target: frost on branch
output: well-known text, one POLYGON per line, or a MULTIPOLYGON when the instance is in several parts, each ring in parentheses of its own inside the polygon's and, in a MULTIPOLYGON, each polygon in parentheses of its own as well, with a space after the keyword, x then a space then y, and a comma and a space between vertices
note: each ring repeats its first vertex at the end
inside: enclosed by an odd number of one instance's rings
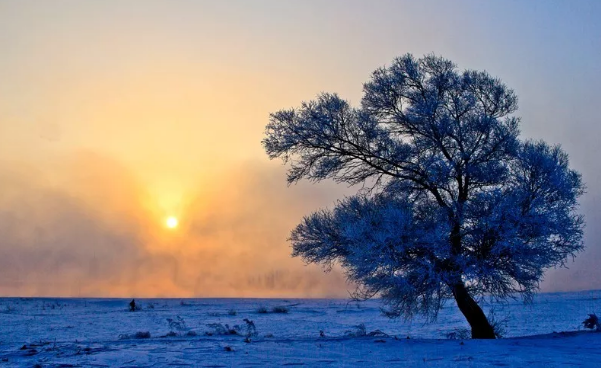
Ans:
POLYGON ((376 70, 365 86, 361 106, 355 108, 335 94, 323 94, 296 109, 282 110, 271 115, 263 145, 270 158, 281 158, 289 165, 288 182, 293 183, 304 178, 313 181, 328 179, 353 185, 361 184, 368 189, 341 201, 331 210, 322 210, 306 217, 291 234, 294 256, 330 267, 335 263, 341 264, 351 280, 358 283, 364 296, 381 295, 389 306, 391 314, 409 317, 418 312, 434 318, 446 298, 453 297, 471 326, 474 337, 494 337, 493 329, 475 300, 487 293, 500 299, 519 292, 528 299, 537 288, 545 269, 560 265, 582 249, 583 217, 577 213, 578 199, 584 189, 580 175, 569 168, 567 154, 559 147, 536 141, 519 140, 519 118, 512 115, 517 109, 517 96, 499 80, 484 72, 470 71, 459 72, 453 62, 431 55, 419 59, 406 55, 395 60, 391 66, 376 70))
POLYGON ((421 214, 406 199, 380 194, 372 198, 365 196, 359 196, 348 198, 340 202, 333 211, 321 211, 305 218, 301 224, 292 232, 291 239, 294 246, 293 256, 301 256, 309 262, 323 263, 330 267, 336 260, 345 268, 350 278, 365 286, 364 293, 380 293, 394 308, 394 312, 410 316, 417 312, 434 317, 445 297, 451 296, 443 283, 446 273, 438 270, 438 259, 448 258, 448 251, 440 244, 442 236, 448 230, 445 221, 436 221, 438 216, 421 214))

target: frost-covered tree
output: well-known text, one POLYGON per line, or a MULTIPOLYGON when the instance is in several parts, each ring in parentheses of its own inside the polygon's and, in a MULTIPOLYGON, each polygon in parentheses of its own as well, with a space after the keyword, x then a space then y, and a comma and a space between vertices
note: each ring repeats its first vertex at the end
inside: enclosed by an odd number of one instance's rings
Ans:
POLYGON ((577 213, 578 198, 584 191, 580 175, 569 168, 567 155, 558 147, 539 141, 523 141, 518 138, 517 97, 501 81, 484 72, 470 70, 459 72, 451 61, 431 55, 419 59, 406 55, 395 60, 390 66, 376 70, 365 85, 361 106, 355 109, 335 94, 323 94, 296 109, 284 110, 271 114, 263 144, 270 158, 281 158, 289 164, 288 183, 294 183, 304 178, 314 181, 328 179, 353 185, 363 184, 358 194, 338 202, 333 210, 322 210, 308 216, 291 233, 293 255, 329 268, 336 263, 342 266, 350 279, 358 284, 362 296, 382 296, 391 315, 409 318, 418 312, 434 319, 445 300, 453 298, 470 325, 473 338, 495 338, 494 331, 477 301, 486 295, 503 299, 518 292, 528 299, 535 292, 546 268, 560 265, 582 249, 583 217, 577 213))

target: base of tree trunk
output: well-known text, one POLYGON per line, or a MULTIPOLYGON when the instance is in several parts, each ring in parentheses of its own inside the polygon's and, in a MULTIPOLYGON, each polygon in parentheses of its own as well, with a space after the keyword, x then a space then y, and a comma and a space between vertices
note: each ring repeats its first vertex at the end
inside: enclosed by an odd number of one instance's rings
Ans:
POLYGON ((460 283, 453 286, 452 291, 457 304, 460 310, 470 325, 473 339, 495 339, 496 337, 494 330, 482 310, 475 301, 469 294, 464 284, 460 283))

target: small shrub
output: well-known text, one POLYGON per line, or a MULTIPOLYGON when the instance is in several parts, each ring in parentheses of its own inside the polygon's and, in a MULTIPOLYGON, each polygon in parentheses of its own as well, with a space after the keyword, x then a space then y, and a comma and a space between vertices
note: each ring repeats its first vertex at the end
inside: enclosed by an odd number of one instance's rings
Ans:
POLYGON ((140 331, 135 333, 134 338, 139 339, 143 339, 150 338, 151 336, 150 332, 146 331, 140 331))
POLYGON ((261 306, 257 308, 256 312, 260 314, 267 314, 268 312, 267 308, 263 306, 261 306))
POLYGON ((374 337, 389 337, 391 336, 378 329, 375 329, 377 330, 372 331, 367 334, 367 336, 374 337))
POLYGON ((184 331, 188 330, 185 321, 182 317, 176 315, 176 319, 167 318, 169 319, 167 319, 169 326, 170 329, 173 330, 184 331))
POLYGON ((227 314, 230 316, 235 316, 237 315, 237 311, 233 309, 229 309, 231 310, 228 310, 227 314))
POLYGON ((151 337, 150 332, 146 331, 139 331, 132 335, 126 334, 120 334, 118 337, 123 340, 124 339, 144 339, 149 338, 151 337))
POLYGON ((367 335, 366 328, 365 326, 362 322, 361 324, 354 326, 356 330, 351 330, 345 331, 345 336, 350 337, 363 337, 367 335))
POLYGON ((218 335, 239 335, 238 329, 239 330, 239 326, 234 326, 234 328, 229 328, 231 327, 227 324, 223 325, 220 323, 214 323, 206 325, 214 330, 210 331, 205 334, 209 336, 218 335))
POLYGON ((274 306, 272 310, 273 313, 278 313, 285 314, 289 313, 289 309, 287 307, 283 306, 274 306))
POLYGON ((246 337, 248 338, 252 336, 257 336, 258 334, 256 327, 253 321, 245 318, 243 321, 246 323, 246 337))
POLYGON ((357 329, 356 332, 356 336, 365 336, 366 334, 366 328, 364 324, 362 323, 356 326, 357 329))
POLYGON ((590 329, 594 329, 598 332, 601 332, 601 324, 598 317, 593 313, 594 314, 589 314, 589 317, 583 321, 583 323, 584 327, 590 329))
POLYGON ((446 334, 447 339, 457 340, 461 340, 470 339, 471 337, 471 331, 465 328, 460 328, 446 334))
POLYGON ((186 334, 186 336, 190 337, 194 337, 198 335, 197 334, 195 331, 188 331, 186 334))
POLYGON ((164 336, 169 337, 176 337, 179 335, 176 332, 172 331, 169 332, 164 336))

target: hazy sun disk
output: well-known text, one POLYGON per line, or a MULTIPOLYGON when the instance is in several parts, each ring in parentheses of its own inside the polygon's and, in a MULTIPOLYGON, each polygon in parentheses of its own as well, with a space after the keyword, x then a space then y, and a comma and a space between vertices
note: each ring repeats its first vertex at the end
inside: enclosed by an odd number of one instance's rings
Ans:
POLYGON ((172 229, 177 227, 178 223, 178 222, 177 218, 171 216, 166 219, 166 225, 167 227, 172 229))

